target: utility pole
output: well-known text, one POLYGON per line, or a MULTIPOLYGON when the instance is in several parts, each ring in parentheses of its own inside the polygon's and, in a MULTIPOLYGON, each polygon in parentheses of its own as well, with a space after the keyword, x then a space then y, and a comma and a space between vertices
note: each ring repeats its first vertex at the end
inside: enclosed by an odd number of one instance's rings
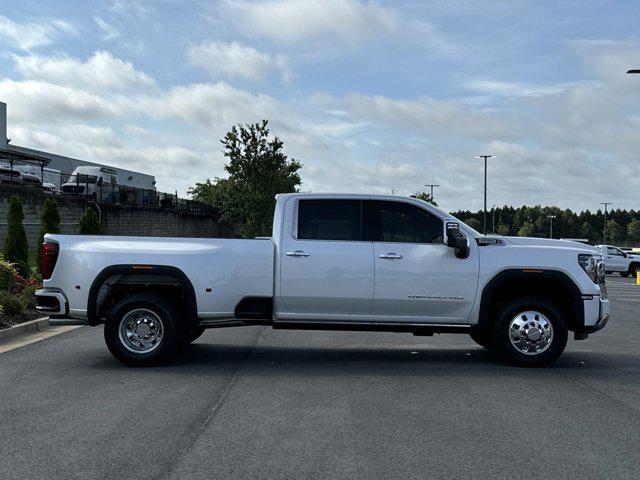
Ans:
POLYGON ((556 217, 556 215, 549 215, 546 217, 550 219, 550 237, 552 240, 553 236, 553 219, 557 218, 556 217))
POLYGON ((487 162, 488 158, 494 158, 494 155, 479 155, 475 157, 484 159, 484 197, 483 220, 483 234, 486 234, 487 231, 486 226, 487 204, 487 162))
POLYGON ((434 187, 439 187, 439 184, 425 184, 426 187, 430 187, 430 197, 433 202, 434 200, 434 187))
POLYGON ((606 244, 606 235, 607 215, 607 207, 613 203, 611 202, 601 202, 601 205, 604 205, 604 217, 603 236, 603 244, 606 244))

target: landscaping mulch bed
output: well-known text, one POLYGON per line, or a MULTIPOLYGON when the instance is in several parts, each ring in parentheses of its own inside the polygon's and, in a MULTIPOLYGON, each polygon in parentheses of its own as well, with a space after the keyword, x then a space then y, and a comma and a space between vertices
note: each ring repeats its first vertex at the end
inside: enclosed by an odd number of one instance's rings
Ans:
POLYGON ((43 313, 38 311, 34 308, 27 308, 25 312, 22 315, 14 316, 4 313, 0 315, 0 330, 25 322, 43 317, 43 313))

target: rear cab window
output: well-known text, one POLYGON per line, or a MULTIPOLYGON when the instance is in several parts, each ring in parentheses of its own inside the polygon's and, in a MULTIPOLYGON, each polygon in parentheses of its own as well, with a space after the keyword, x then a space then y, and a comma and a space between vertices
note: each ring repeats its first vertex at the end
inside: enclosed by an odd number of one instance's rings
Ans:
POLYGON ((362 241, 362 202, 358 200, 320 199, 304 199, 299 201, 298 210, 297 240, 304 240, 362 241))

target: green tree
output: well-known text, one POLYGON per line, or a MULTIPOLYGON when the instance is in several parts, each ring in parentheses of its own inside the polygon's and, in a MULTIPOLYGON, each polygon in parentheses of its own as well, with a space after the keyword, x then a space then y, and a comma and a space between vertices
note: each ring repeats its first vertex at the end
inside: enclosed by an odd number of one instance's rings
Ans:
POLYGON ((437 202, 431 197, 431 194, 423 191, 418 192, 414 193, 413 197, 414 197, 427 202, 435 206, 438 206, 437 202))
POLYGON ((277 137, 269 137, 268 121, 264 119, 261 123, 233 126, 222 140, 224 154, 230 161, 224 166, 229 175, 226 179, 216 178, 212 182, 208 179, 203 183, 197 183, 189 192, 193 199, 213 204, 220 209, 222 220, 230 222, 241 222, 243 237, 267 236, 271 234, 275 194, 295 192, 302 181, 298 172, 302 166, 297 160, 288 158, 283 152, 283 142, 277 137))
POLYGON ((636 219, 632 219, 629 223, 627 227, 627 236, 630 241, 634 243, 640 243, 640 220, 636 219))
POLYGON ((508 226, 504 224, 499 224, 497 228, 497 234, 499 235, 506 236, 510 235, 510 230, 508 226))
POLYGON ((518 236, 525 237, 531 237, 535 235, 535 231, 534 226, 531 222, 527 222, 521 226, 517 233, 518 236))
POLYGON ((477 231, 481 231, 482 226, 480 221, 476 219, 471 217, 464 220, 462 221, 466 224, 477 231))
POLYGON ((84 214, 81 218, 79 224, 79 233, 85 235, 95 235, 101 233, 101 225, 97 215, 93 209, 88 206, 84 214))
POLYGON ((607 221, 606 228, 606 238, 610 240, 613 243, 617 243, 623 239, 623 231, 621 227, 616 220, 611 219, 607 221))
POLYGON ((15 195, 10 198, 7 219, 8 224, 4 247, 4 259, 14 264, 21 276, 28 276, 29 272, 28 263, 28 244, 26 234, 22 222, 24 218, 21 198, 15 195))
POLYGON ((36 260, 38 271, 41 272, 41 254, 42 244, 44 240, 44 235, 48 233, 60 233, 60 217, 57 204, 54 198, 48 198, 44 201, 41 218, 41 225, 38 242, 36 260))

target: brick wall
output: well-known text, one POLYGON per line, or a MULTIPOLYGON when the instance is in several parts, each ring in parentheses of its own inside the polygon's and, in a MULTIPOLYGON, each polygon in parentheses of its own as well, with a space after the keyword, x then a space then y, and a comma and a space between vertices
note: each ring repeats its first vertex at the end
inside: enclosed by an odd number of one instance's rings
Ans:
MULTIPOLYGON (((239 229, 237 225, 222 224, 210 215, 186 213, 156 208, 146 208, 121 205, 101 205, 103 233, 109 235, 196 237, 206 238, 239 236, 239 229)), ((24 215, 23 225, 27 235, 30 249, 35 249, 39 234, 42 206, 45 196, 37 190, 1 185, 0 190, 0 249, 4 244, 7 227, 8 202, 11 195, 18 194, 22 198, 24 215)), ((80 219, 86 207, 86 203, 80 199, 65 197, 56 197, 61 219, 61 233, 77 234, 80 219)))

